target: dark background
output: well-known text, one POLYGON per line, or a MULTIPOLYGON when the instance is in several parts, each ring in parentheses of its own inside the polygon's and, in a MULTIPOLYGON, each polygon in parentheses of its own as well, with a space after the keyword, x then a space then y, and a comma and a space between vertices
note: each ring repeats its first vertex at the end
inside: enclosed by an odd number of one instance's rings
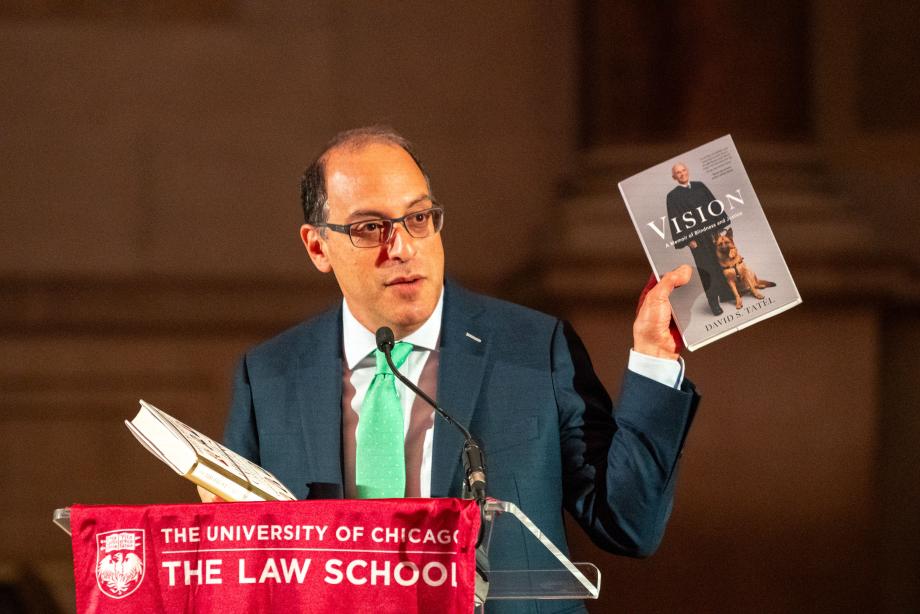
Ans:
POLYGON ((0 610, 16 601, 53 607, 34 595, 44 588, 63 611, 73 609, 68 540, 50 522, 51 510, 73 503, 147 503, 194 500, 193 489, 148 455, 122 427, 140 396, 212 434, 221 434, 233 362, 243 349, 315 312, 336 298, 334 281, 313 271, 299 244, 298 176, 324 142, 338 130, 378 122, 391 124, 417 143, 448 213, 444 235, 449 273, 471 287, 545 309, 574 321, 612 394, 625 364, 634 302, 650 271, 615 187, 618 180, 724 133, 731 133, 805 300, 801 307, 687 356, 688 373, 703 391, 704 403, 687 443, 674 515, 660 553, 645 562, 606 556, 571 531, 576 557, 602 566, 605 590, 594 611, 916 611, 920 606, 920 461, 916 350, 920 341, 916 187, 920 148, 918 4, 891 0, 839 2, 778 0, 752 5, 718 0, 470 3, 465 4, 208 0, 11 2, 0 4, 0 487, 5 499, 0 535, 0 610))

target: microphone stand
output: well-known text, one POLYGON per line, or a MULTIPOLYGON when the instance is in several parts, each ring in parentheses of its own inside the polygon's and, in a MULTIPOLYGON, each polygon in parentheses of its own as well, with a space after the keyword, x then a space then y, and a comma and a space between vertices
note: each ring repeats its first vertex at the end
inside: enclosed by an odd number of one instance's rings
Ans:
POLYGON ((476 585, 475 596, 479 603, 484 603, 488 594, 490 567, 487 555, 480 547, 484 535, 486 522, 486 467, 484 454, 480 446, 465 427, 457 421, 428 395, 399 371, 391 358, 391 352, 395 344, 394 332, 388 327, 381 327, 376 332, 377 349, 384 353, 387 363, 395 377, 429 404, 441 418, 459 430, 464 438, 463 458, 465 477, 464 487, 468 494, 476 501, 480 511, 481 522, 476 544, 476 585))
POLYGON ((448 423, 460 431, 464 438, 463 460, 465 469, 466 481, 465 485, 474 499, 479 503, 481 507, 485 505, 486 495, 486 477, 485 456, 480 446, 465 427, 459 423, 427 394, 402 374, 396 367, 390 354, 395 342, 392 330, 387 327, 383 327, 377 330, 376 336, 378 349, 384 353, 388 365, 395 376, 409 388, 429 404, 448 423))

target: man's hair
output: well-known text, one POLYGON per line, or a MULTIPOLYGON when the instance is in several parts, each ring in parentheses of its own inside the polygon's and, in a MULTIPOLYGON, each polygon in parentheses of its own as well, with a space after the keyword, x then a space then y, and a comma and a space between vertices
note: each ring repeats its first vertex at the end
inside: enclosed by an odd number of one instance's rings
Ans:
POLYGON ((327 161, 333 151, 343 149, 354 152, 372 144, 387 144, 401 148, 408 153, 423 174, 430 195, 431 191, 429 175, 411 143, 391 127, 380 125, 342 131, 333 137, 314 161, 306 170, 301 180, 301 201, 305 223, 313 225, 326 223, 328 211, 327 203, 328 199, 325 174, 327 161))

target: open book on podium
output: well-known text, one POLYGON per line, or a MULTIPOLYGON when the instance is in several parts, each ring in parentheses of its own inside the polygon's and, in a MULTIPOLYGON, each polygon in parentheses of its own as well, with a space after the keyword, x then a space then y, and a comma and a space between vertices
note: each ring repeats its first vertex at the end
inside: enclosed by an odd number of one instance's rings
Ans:
POLYGON ((140 410, 133 420, 124 422, 129 430, 147 450, 182 476, 228 501, 292 500, 296 498, 273 474, 163 411, 140 399, 140 410))

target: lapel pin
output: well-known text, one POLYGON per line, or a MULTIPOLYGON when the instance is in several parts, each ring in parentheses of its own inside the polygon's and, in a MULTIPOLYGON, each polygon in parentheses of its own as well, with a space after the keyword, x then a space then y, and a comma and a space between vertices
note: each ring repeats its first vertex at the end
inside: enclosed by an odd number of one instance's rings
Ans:
POLYGON ((481 343, 482 341, 481 339, 475 336, 468 332, 466 332, 465 335, 467 337, 478 343, 481 343))

